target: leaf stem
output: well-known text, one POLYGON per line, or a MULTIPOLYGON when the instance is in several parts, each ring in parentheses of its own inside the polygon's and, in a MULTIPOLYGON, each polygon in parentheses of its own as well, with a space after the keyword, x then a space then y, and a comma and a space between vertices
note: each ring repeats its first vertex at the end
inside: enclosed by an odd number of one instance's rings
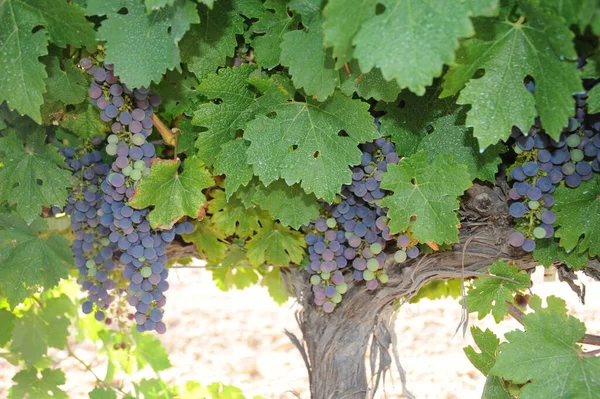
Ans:
POLYGON ((178 133, 173 130, 168 128, 164 123, 156 114, 152 114, 150 117, 152 120, 154 125, 164 140, 165 144, 170 145, 177 148, 177 143, 178 133))

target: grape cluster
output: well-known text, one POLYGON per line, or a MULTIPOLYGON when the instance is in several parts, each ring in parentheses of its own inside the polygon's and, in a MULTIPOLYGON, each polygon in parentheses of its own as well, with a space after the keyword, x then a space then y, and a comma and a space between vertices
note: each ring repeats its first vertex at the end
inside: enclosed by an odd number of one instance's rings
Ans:
MULTIPOLYGON (((105 165, 103 178, 98 181, 95 199, 96 231, 102 234, 101 242, 103 254, 110 260, 108 273, 118 267, 121 279, 126 281, 124 289, 128 296, 128 303, 137 310, 133 316, 139 332, 154 330, 161 334, 167 330, 163 320, 163 308, 166 302, 165 293, 169 289, 168 278, 166 249, 178 234, 191 233, 195 227, 189 222, 180 223, 167 230, 152 229, 148 220, 149 209, 134 210, 128 203, 135 193, 135 186, 141 178, 149 174, 156 147, 146 140, 152 132, 153 107, 160 105, 160 96, 149 94, 149 89, 144 88, 130 89, 114 75, 112 65, 96 65, 91 59, 83 58, 79 63, 94 79, 89 90, 90 102, 100 109, 100 118, 111 125, 112 134, 108 136, 105 150, 107 155, 114 159, 110 166, 105 165)), ((92 305, 84 304, 84 313, 92 305)))
MULTIPOLYGON (((396 239, 391 234, 388 226, 387 209, 379 207, 378 202, 387 194, 379 186, 388 164, 396 164, 400 160, 393 143, 381 138, 362 146, 361 164, 352 169, 352 183, 343 187, 341 194, 333 204, 323 204, 323 216, 307 227, 311 232, 306 235, 310 263, 306 269, 311 275, 310 279, 316 305, 321 306, 326 313, 332 312, 348 288, 344 274, 347 269, 353 280, 366 282, 367 289, 374 290, 382 283, 386 283, 389 278, 384 269, 386 259, 385 248, 396 239)), ((407 235, 403 235, 396 240, 399 249, 396 254, 396 261, 402 262, 408 257, 418 257, 419 250, 407 235), (402 253, 404 258, 400 260, 402 253)))
POLYGON ((94 137, 88 145, 89 149, 82 149, 83 153, 80 157, 74 148, 68 146, 61 149, 67 164, 73 171, 73 186, 64 210, 71 216, 71 227, 74 232, 74 238, 72 246, 75 264, 79 270, 79 284, 89 293, 88 298, 82 305, 83 312, 89 314, 96 308, 94 315, 99 322, 106 318, 106 311, 115 298, 109 292, 115 288, 115 282, 109 277, 117 266, 113 260, 114 245, 110 243, 108 237, 110 230, 100 224, 100 217, 103 198, 99 188, 109 171, 109 166, 102 161, 101 153, 92 148, 102 143, 102 138, 94 137))
POLYGON ((562 133, 559 140, 555 141, 543 132, 538 120, 526 135, 514 127, 513 136, 516 140, 514 150, 518 154, 515 168, 510 169, 510 177, 513 183, 508 195, 512 201, 509 208, 510 215, 518 220, 518 230, 509 235, 509 243, 528 252, 534 251, 536 244, 535 239, 551 238, 554 234, 555 214, 551 211, 554 201, 553 192, 561 184, 571 188, 576 188, 584 181, 592 179, 594 172, 600 172, 600 122, 588 117, 586 112, 587 94, 575 95, 576 105, 576 117, 569 120, 569 125, 562 133))

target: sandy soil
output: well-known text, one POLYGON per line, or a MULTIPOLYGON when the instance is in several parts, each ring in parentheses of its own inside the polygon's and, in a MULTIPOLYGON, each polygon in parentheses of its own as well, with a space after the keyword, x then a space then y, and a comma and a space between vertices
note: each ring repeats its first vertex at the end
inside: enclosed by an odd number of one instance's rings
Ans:
MULTIPOLYGON (((220 292, 213 283, 209 271, 181 269, 173 272, 166 316, 169 332, 160 338, 170 355, 173 368, 160 373, 164 380, 177 383, 193 380, 206 384, 216 381, 235 385, 243 389, 247 396, 260 395, 271 399, 308 398, 308 378, 299 354, 283 333, 284 329, 299 333, 294 318, 295 304, 291 301, 280 307, 271 300, 263 287, 253 287, 242 291, 220 292)), ((424 300, 417 304, 402 307, 397 318, 398 345, 401 362, 407 373, 409 390, 419 399, 462 399, 479 398, 484 381, 483 377, 468 361, 461 349, 472 342, 471 336, 453 335, 460 319, 460 306, 454 298, 435 301, 424 300)), ((573 314, 585 321, 589 332, 600 334, 600 291, 597 284, 584 277, 588 290, 585 306, 579 303, 577 297, 564 283, 544 281, 541 269, 534 276, 534 292, 543 296, 555 294, 566 299, 573 314)), ((64 388, 71 398, 84 398, 93 385, 94 379, 81 365, 59 352, 55 352, 68 376, 64 388)), ((76 353, 86 361, 91 362, 98 373, 103 376, 106 365, 102 358, 97 358, 94 343, 73 344, 76 353)), ((386 378, 385 391, 377 394, 377 398, 402 398, 399 375, 395 371, 386 378)), ((0 398, 6 397, 15 368, 0 358, 0 398)), ((519 326, 513 319, 498 327, 490 317, 478 322, 472 315, 469 323, 491 328, 500 335, 519 326)), ((153 377, 153 372, 145 369, 132 378, 153 377)))

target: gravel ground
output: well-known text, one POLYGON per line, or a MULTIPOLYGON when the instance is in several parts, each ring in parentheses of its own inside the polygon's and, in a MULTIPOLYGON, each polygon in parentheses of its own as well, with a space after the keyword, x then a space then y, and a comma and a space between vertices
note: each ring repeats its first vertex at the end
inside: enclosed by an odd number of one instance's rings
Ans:
MULTIPOLYGON (((299 333, 294 318, 295 304, 291 301, 279 307, 270 298, 264 288, 254 287, 241 291, 222 292, 213 284, 209 271, 180 269, 172 273, 170 294, 165 317, 170 330, 160 338, 170 355, 173 368, 160 373, 164 380, 177 383, 193 380, 206 384, 216 381, 240 387, 248 397, 259 395, 269 399, 308 398, 308 379, 300 355, 283 333, 284 329, 299 333)), ((457 300, 443 299, 435 301, 424 300, 417 304, 401 307, 397 319, 398 348, 402 365, 407 372, 408 388, 419 399, 455 399, 479 398, 485 379, 468 361, 462 351, 463 347, 472 343, 472 337, 454 333, 460 319, 460 306, 457 300)), ((595 289, 597 284, 584 277, 588 290, 585 306, 580 303, 575 295, 565 284, 557 282, 544 282, 543 270, 534 273, 534 292, 543 296, 555 294, 566 299, 572 314, 584 320, 590 333, 600 333, 600 290, 595 289)), ((66 372, 67 382, 63 387, 71 398, 85 398, 93 385, 94 379, 80 364, 57 351, 55 355, 66 372)), ((91 363, 99 375, 103 375, 107 363, 96 356, 96 346, 91 343, 73 344, 74 351, 86 361, 91 363)), ((376 394, 377 398, 402 398, 399 374, 395 371, 386 377, 385 392, 376 394)), ((0 398, 6 397, 15 368, 0 358, 0 398)), ((499 334, 518 327, 516 321, 510 320, 497 327, 490 317, 478 322, 472 315, 469 324, 492 329, 499 334)), ((152 378, 153 373, 146 369, 134 375, 133 379, 152 378)), ((117 378, 129 379, 124 374, 117 378)))

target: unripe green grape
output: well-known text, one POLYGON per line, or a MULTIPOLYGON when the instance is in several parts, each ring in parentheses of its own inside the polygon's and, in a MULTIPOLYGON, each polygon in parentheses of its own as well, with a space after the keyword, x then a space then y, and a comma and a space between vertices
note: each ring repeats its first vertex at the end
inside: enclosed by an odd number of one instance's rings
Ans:
POLYGON ((142 146, 145 142, 146 140, 143 134, 137 133, 133 135, 131 139, 132 143, 138 146, 142 146))
POLYGON ((86 267, 89 269, 93 268, 94 266, 95 268, 95 263, 92 259, 88 259, 86 262, 86 267))
POLYGON ((517 154, 521 154, 523 151, 519 146, 515 146, 514 149, 515 153, 517 154))
POLYGON ((535 200, 533 200, 528 202, 528 205, 530 209, 534 210, 538 209, 540 205, 539 201, 535 200))
POLYGON ((581 142, 581 138, 579 135, 575 134, 572 134, 574 135, 570 135, 566 140, 566 144, 570 147, 573 148, 578 146, 581 142))
POLYGON ((141 179, 142 177, 142 173, 138 170, 134 169, 131 173, 130 177, 135 181, 137 181, 141 179))
POLYGON ((145 256, 142 256, 138 259, 142 262, 144 262, 146 260, 145 256))
POLYGON ((151 276, 152 275, 152 271, 150 267, 146 266, 144 267, 140 270, 140 275, 141 273, 142 277, 147 278, 151 276))
POLYGON ((540 239, 545 238, 546 234, 546 230, 542 227, 541 227, 537 226, 539 227, 534 228, 533 233, 534 237, 540 239))
POLYGON ((371 271, 367 269, 368 270, 364 270, 363 274, 363 278, 365 281, 369 281, 374 279, 375 277, 374 273, 371 271))
POLYGON ((382 252, 382 247, 380 243, 374 242, 376 243, 371 244, 370 249, 373 254, 376 255, 382 252))
POLYGON ((336 220, 334 218, 330 218, 326 220, 326 225, 330 228, 334 228, 337 224, 336 220))
POLYGON ((379 264, 377 260, 378 259, 372 258, 367 261, 367 268, 368 270, 373 272, 379 269, 379 264))
POLYGON ((330 273, 321 273, 321 277, 323 280, 327 280, 330 279, 331 275, 330 273))
POLYGON ((87 274, 90 277, 95 277, 97 272, 97 268, 95 267, 91 267, 93 268, 89 268, 87 274))
POLYGON ((399 250, 395 253, 394 257, 395 261, 399 263, 402 263, 406 261, 407 257, 407 255, 405 251, 399 250))
POLYGON ((133 169, 131 166, 126 166, 126 167, 122 169, 122 171, 123 175, 127 176, 131 176, 133 169))
POLYGON ((342 300, 342 296, 338 291, 331 299, 330 297, 331 302, 335 303, 336 304, 340 303, 342 300))
POLYGON ((347 284, 346 283, 342 283, 342 284, 336 286, 336 289, 338 293, 343 294, 347 292, 348 288, 347 284))
POLYGON ((583 160, 584 158, 584 152, 576 148, 570 151, 571 159, 574 162, 579 162, 583 160))
POLYGON ((139 161, 135 161, 133 165, 134 169, 142 170, 146 168, 146 163, 144 161, 138 160, 139 161))
POLYGON ((110 144, 118 144, 119 139, 117 135, 112 134, 107 137, 107 142, 110 144))
POLYGON ((320 284, 321 280, 321 277, 318 275, 312 275, 310 279, 310 281, 312 285, 316 285, 320 284))
POLYGON ((389 277, 386 273, 382 273, 378 278, 380 282, 385 284, 386 283, 389 281, 389 277))
POLYGON ((108 144, 105 148, 106 152, 109 156, 113 156, 116 155, 117 151, 117 146, 118 145, 110 143, 112 144, 108 144))
POLYGON ((100 240, 101 245, 104 247, 108 246, 110 244, 110 240, 106 237, 102 237, 100 240))

